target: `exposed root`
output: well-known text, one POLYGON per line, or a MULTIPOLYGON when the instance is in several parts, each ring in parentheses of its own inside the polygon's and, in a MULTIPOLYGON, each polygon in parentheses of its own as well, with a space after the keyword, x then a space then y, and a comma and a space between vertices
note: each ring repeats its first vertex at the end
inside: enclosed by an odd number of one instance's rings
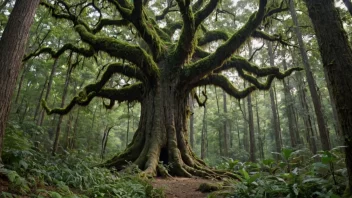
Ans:
POLYGON ((157 169, 158 173, 161 177, 166 178, 172 177, 168 172, 168 171, 162 164, 158 164, 157 169))

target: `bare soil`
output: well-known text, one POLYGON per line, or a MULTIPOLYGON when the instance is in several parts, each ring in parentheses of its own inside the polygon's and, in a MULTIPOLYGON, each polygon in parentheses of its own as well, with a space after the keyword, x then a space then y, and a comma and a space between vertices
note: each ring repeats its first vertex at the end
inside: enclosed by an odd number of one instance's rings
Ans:
POLYGON ((164 190, 165 193, 167 198, 206 198, 208 194, 198 191, 200 184, 205 183, 210 183, 213 181, 199 178, 179 178, 175 177, 173 178, 164 179, 160 178, 156 178, 152 181, 152 185, 156 188, 160 188, 164 190))

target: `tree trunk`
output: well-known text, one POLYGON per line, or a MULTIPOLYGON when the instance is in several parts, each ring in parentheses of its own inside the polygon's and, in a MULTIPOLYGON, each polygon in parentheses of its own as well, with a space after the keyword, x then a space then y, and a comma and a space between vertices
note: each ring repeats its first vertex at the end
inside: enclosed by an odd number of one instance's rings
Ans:
MULTIPOLYGON (((284 91, 285 99, 285 104, 286 102, 285 108, 285 112, 288 119, 288 128, 289 130, 291 147, 294 148, 297 146, 297 139, 295 130, 294 121, 293 106, 294 102, 290 91, 288 79, 285 79, 281 82, 283 82, 284 91)), ((283 57, 282 62, 283 66, 286 71, 287 67, 285 56, 286 56, 285 49, 283 49, 282 54, 283 57)))
MULTIPOLYGON (((223 142, 222 138, 223 138, 222 134, 222 130, 220 129, 223 127, 219 127, 218 130, 218 136, 219 148, 219 152, 220 156, 224 156, 223 146, 223 142)), ((216 100, 217 108, 218 116, 220 116, 220 109, 219 100, 217 92, 217 88, 215 87, 214 86, 216 100)))
POLYGON ((254 126, 254 122, 252 106, 252 102, 251 95, 247 96, 248 114, 248 119, 250 143, 250 161, 254 162, 256 161, 255 152, 256 151, 255 144, 254 126))
POLYGON ((130 124, 130 110, 129 103, 127 103, 127 116, 128 114, 127 120, 128 118, 127 122, 126 137, 126 149, 127 147, 129 142, 129 138, 130 124))
MULTIPOLYGON (((59 120, 57 124, 55 136, 52 152, 52 156, 53 154, 54 156, 57 151, 59 143, 59 139, 61 131, 61 126, 63 119, 64 115, 60 115, 59 120)), ((71 65, 69 65, 69 68, 67 70, 65 82, 62 98, 61 103, 61 108, 63 108, 65 104, 66 97, 68 92, 69 82, 70 84, 71 69, 71 65)))
POLYGON ((33 118, 34 122, 35 121, 38 115, 38 114, 40 107, 41 101, 46 87, 47 81, 48 83, 48 78, 46 78, 44 83, 43 86, 42 90, 41 90, 38 102, 36 106, 35 112, 33 118))
POLYGON ((207 109, 205 104, 204 106, 203 123, 201 134, 201 159, 205 159, 207 156, 207 121, 206 123, 207 109))
MULTIPOLYGON (((58 59, 57 57, 54 61, 51 71, 49 78, 49 79, 46 92, 45 99, 43 100, 47 101, 48 101, 48 100, 51 90, 53 79, 53 78, 55 74, 58 63, 58 59)), ((40 126, 42 126, 44 120, 45 114, 44 110, 43 109, 38 120, 38 123, 36 123, 40 126)))
POLYGON ((191 96, 189 100, 190 114, 190 135, 189 133, 190 137, 190 143, 193 150, 194 147, 194 104, 193 99, 191 96))
POLYGON ((302 34, 300 31, 297 16, 295 9, 293 0, 290 0, 290 10, 293 21, 295 26, 294 30, 297 38, 304 66, 309 89, 312 99, 317 120, 318 127, 323 150, 330 150, 331 148, 329 137, 329 132, 326 126, 326 124, 322 110, 322 107, 320 99, 317 92, 315 83, 308 59, 308 57, 303 40, 302 34))
POLYGON ((263 141, 261 136, 260 123, 259 111, 258 104, 258 96, 256 94, 256 110, 257 126, 258 138, 258 142, 259 148, 260 158, 263 159, 265 158, 264 153, 264 148, 263 148, 264 146, 263 141))
POLYGON ((6 124, 9 114, 11 103, 11 99, 16 86, 16 81, 22 65, 21 61, 23 57, 29 33, 30 27, 32 23, 35 11, 40 1, 38 0, 17 0, 15 4, 14 8, 11 13, 7 24, 1 38, 0 43, 0 114, 0 160, 2 150, 3 140, 6 124))
POLYGON ((125 166, 127 162, 132 162, 137 165, 148 175, 153 176, 157 175, 157 166, 160 160, 165 164, 171 164, 169 172, 173 175, 189 177, 195 175, 204 177, 208 176, 215 175, 217 171, 207 168, 204 162, 197 158, 192 151, 187 139, 188 135, 188 126, 189 114, 188 97, 189 93, 186 91, 180 91, 176 79, 168 79, 170 75, 162 75, 163 77, 158 83, 151 88, 145 87, 144 96, 141 100, 141 112, 139 126, 131 142, 123 153, 106 162, 105 166, 110 167, 112 166, 119 170, 125 166))
POLYGON ((20 80, 18 84, 17 95, 16 93, 15 104, 19 103, 18 102, 18 101, 22 88, 23 81, 26 73, 27 73, 28 69, 26 69, 30 66, 25 66, 21 75, 20 80))
POLYGON ((337 109, 337 114, 339 123, 345 144, 345 156, 349 182, 348 186, 351 194, 352 188, 352 89, 351 91, 352 83, 351 79, 352 73, 352 51, 346 33, 343 28, 342 22, 338 13, 338 12, 334 6, 334 1, 328 0, 320 2, 309 0, 305 0, 308 8, 309 14, 314 26, 324 67, 328 77, 328 87, 332 92, 333 100, 337 109))
MULTIPOLYGON (((270 96, 271 105, 272 115, 272 122, 274 133, 275 139, 275 143, 276 147, 275 148, 275 152, 281 153, 282 146, 281 142, 280 133, 280 129, 278 121, 278 117, 277 112, 274 93, 273 88, 271 88, 269 92, 270 96)), ((268 51, 270 62, 270 66, 274 67, 274 55, 272 50, 272 46, 271 42, 267 42, 268 46, 268 51)))
POLYGON ((229 155, 229 125, 228 120, 226 116, 227 112, 227 98, 226 93, 227 92, 223 91, 223 106, 224 110, 225 118, 223 125, 223 140, 224 154, 227 158, 229 155))
POLYGON ((242 111, 244 123, 243 136, 243 142, 244 150, 248 152, 249 154, 250 152, 250 148, 249 139, 248 135, 249 137, 248 124, 247 111, 246 104, 246 100, 242 100, 243 102, 243 107, 242 111))

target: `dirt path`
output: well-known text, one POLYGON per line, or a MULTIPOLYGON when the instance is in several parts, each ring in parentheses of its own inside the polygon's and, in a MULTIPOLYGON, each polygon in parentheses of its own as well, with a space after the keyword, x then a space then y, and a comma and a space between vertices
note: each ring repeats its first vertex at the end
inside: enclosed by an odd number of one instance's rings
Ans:
POLYGON ((157 178, 152 181, 152 184, 154 187, 164 189, 167 198, 206 198, 207 196, 208 195, 196 190, 198 189, 200 184, 212 182, 211 180, 202 179, 198 178, 173 178, 165 179, 157 178))

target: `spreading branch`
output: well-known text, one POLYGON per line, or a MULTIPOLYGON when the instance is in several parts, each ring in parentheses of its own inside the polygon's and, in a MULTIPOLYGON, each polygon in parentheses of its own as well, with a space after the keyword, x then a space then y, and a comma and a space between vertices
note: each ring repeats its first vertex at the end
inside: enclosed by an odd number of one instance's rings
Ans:
POLYGON ((220 74, 212 74, 207 77, 200 80, 196 83, 192 84, 192 87, 195 87, 207 85, 213 85, 222 88, 225 92, 234 97, 238 99, 240 99, 244 98, 250 94, 252 92, 257 89, 255 86, 251 86, 244 89, 245 90, 240 90, 233 85, 228 79, 228 78, 220 74))
POLYGON ((233 53, 243 45, 243 44, 256 29, 260 24, 262 20, 265 13, 265 8, 268 0, 260 0, 259 7, 258 11, 251 16, 245 25, 223 44, 212 54, 194 63, 187 66, 184 71, 182 75, 182 79, 184 79, 184 83, 191 82, 195 80, 195 79, 199 79, 203 77, 214 70, 222 66, 222 65, 227 59, 231 57, 233 53))
POLYGON ((136 84, 125 87, 118 89, 102 89, 98 92, 90 92, 89 94, 85 94, 82 92, 78 95, 80 96, 75 96, 67 106, 63 108, 58 108, 50 109, 47 105, 47 104, 43 99, 42 101, 42 105, 48 115, 54 114, 65 115, 69 113, 76 105, 83 106, 87 106, 91 102, 94 97, 98 97, 110 99, 112 101, 125 102, 123 101, 131 102, 136 101, 140 101, 141 97, 143 93, 143 85, 140 83, 136 83, 136 84))
POLYGON ((78 47, 77 47, 72 44, 68 43, 69 44, 66 44, 58 50, 56 52, 53 48, 49 47, 44 47, 35 51, 35 52, 29 54, 25 56, 23 60, 24 62, 28 60, 33 57, 36 57, 42 54, 50 54, 52 58, 57 58, 67 51, 75 52, 76 53, 84 56, 85 57, 91 57, 93 56, 95 52, 93 48, 91 47, 87 49, 86 48, 78 47))
POLYGON ((156 64, 150 56, 143 49, 136 45, 131 45, 125 42, 115 39, 107 37, 101 36, 96 36, 86 30, 84 26, 76 25, 76 30, 79 34, 82 40, 83 41, 89 44, 97 51, 103 51, 107 53, 112 57, 121 58, 135 64, 145 75, 156 79, 159 74, 159 70, 156 64))

